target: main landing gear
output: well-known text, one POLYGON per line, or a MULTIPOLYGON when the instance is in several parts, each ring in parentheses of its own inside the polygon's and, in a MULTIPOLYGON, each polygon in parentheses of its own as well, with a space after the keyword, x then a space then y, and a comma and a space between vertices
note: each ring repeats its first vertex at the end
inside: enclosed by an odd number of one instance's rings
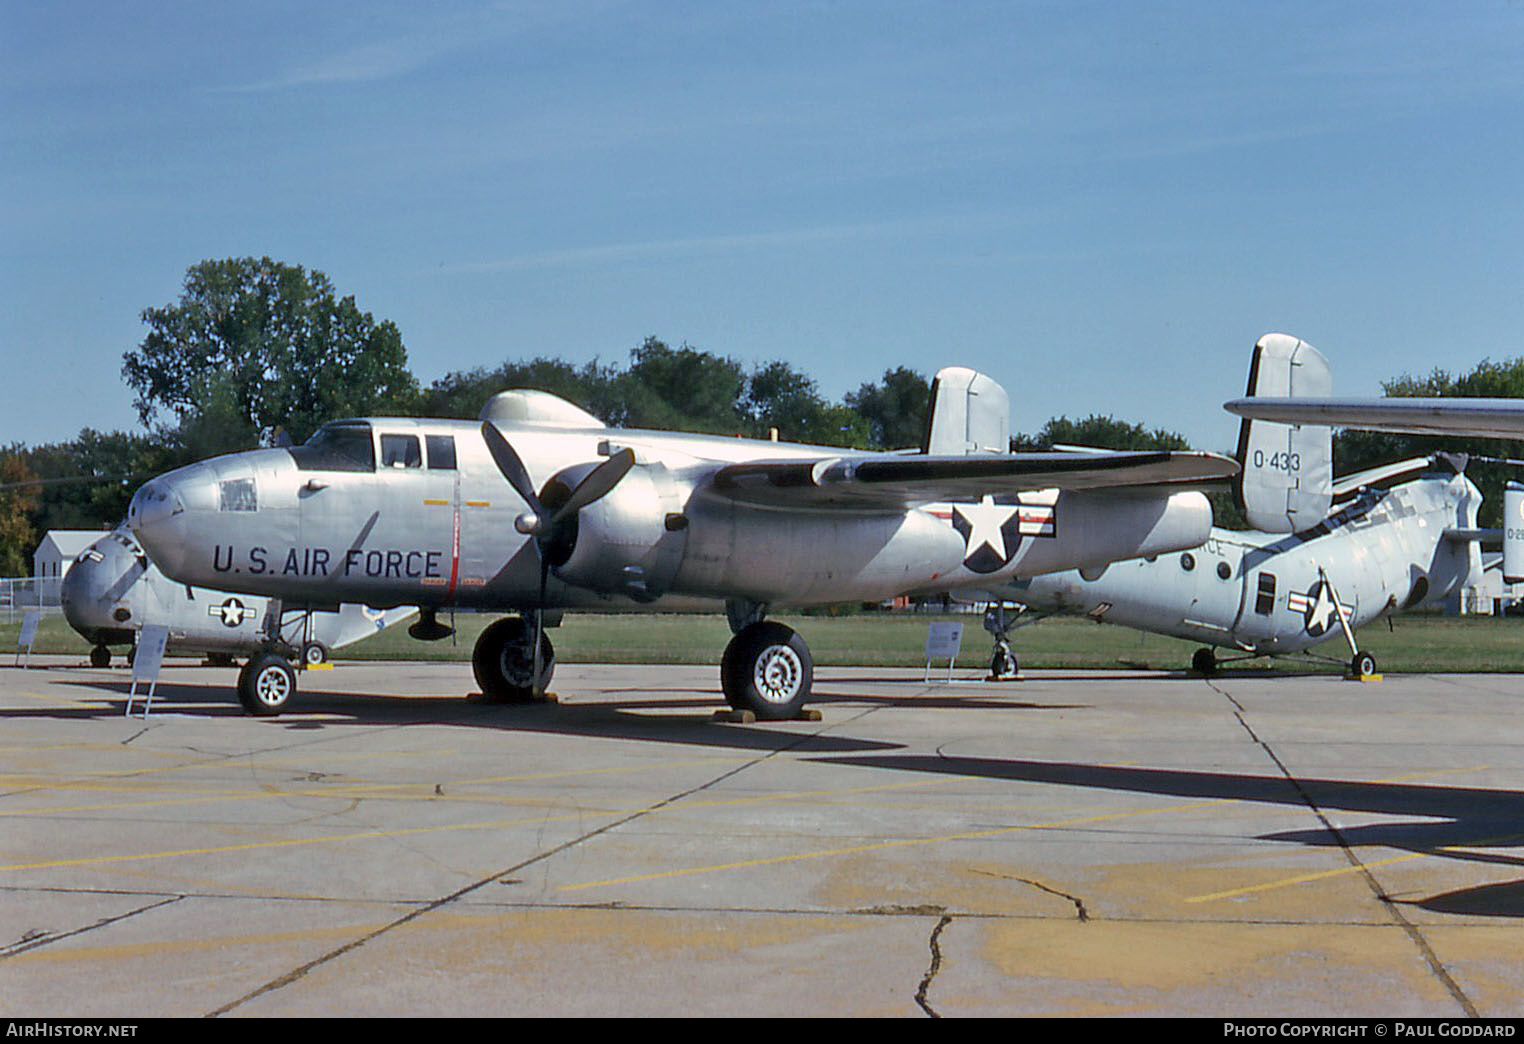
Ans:
POLYGON ((488 626, 479 636, 473 650, 473 672, 485 698, 490 702, 528 703, 540 698, 548 687, 555 665, 554 650, 549 638, 541 629, 539 673, 535 674, 534 623, 524 617, 510 616, 499 620, 488 626))
POLYGON ((752 712, 759 720, 778 720, 798 718, 811 692, 813 677, 813 661, 804 639, 791 628, 777 622, 757 620, 742 627, 727 645, 721 661, 721 684, 727 703, 735 710, 752 712))
MULTIPOLYGON (((760 607, 730 613, 734 635, 724 651, 720 669, 722 689, 727 703, 737 711, 749 711, 762 720, 783 720, 799 717, 810 696, 813 678, 813 661, 804 639, 793 629, 775 621, 763 620, 760 607)), ((515 704, 532 703, 545 693, 554 671, 555 653, 549 638, 542 631, 538 672, 535 676, 534 635, 536 629, 531 619, 514 615, 494 622, 480 634, 473 651, 473 672, 484 697, 489 701, 515 704)))

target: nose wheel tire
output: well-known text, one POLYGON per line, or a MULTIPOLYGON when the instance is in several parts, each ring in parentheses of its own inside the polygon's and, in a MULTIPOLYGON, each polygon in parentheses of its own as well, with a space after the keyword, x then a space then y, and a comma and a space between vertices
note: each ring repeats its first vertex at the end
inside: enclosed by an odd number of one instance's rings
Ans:
POLYGON ((1374 656, 1369 653, 1361 652, 1354 656, 1350 665, 1351 674, 1357 677, 1368 677, 1376 674, 1376 662, 1374 656))
POLYGON ((247 713, 256 716, 276 716, 287 708, 297 691, 296 674, 290 664, 282 657, 273 653, 264 652, 254 655, 240 671, 237 688, 240 703, 247 713))
POLYGON ((553 647, 547 635, 541 634, 540 657, 540 673, 537 684, 534 675, 534 623, 524 618, 515 616, 501 619, 488 626, 480 635, 473 650, 473 674, 487 700, 511 703, 530 703, 546 691, 554 671, 555 661, 553 647))
POLYGON ((329 650, 323 643, 316 641, 310 641, 303 646, 302 653, 305 663, 309 666, 320 665, 328 662, 329 656, 329 650))
POLYGON ((733 638, 727 647, 721 663, 721 683, 727 702, 734 709, 752 711, 759 719, 780 720, 798 717, 810 695, 813 678, 813 662, 804 639, 791 629, 772 620, 750 624, 733 638))
POLYGON ((1195 673, 1204 677, 1211 677, 1216 673, 1217 667, 1215 652, 1211 647, 1203 647, 1196 650, 1192 657, 1191 668, 1195 673))

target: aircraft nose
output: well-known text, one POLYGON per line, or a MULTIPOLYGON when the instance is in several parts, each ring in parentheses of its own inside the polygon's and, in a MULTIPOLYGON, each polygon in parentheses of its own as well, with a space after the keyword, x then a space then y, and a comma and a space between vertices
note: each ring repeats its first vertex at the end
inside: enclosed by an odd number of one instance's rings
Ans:
POLYGON ((185 541, 185 499, 173 474, 152 480, 140 487, 129 504, 127 524, 143 547, 163 571, 172 575, 184 553, 185 541))
POLYGON ((99 592, 98 574, 99 552, 92 548, 81 554, 64 577, 60 590, 60 603, 66 619, 77 631, 84 633, 100 624, 92 610, 99 592))

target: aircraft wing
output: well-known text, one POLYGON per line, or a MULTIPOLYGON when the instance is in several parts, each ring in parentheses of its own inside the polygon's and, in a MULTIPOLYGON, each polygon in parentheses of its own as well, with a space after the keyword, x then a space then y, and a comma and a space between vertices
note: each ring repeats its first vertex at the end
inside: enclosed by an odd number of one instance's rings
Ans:
POLYGON ((1524 438, 1524 400, 1514 399, 1435 398, 1413 399, 1296 398, 1252 397, 1230 400, 1223 408, 1240 416, 1282 423, 1327 425, 1377 431, 1438 435, 1462 435, 1514 439, 1524 438))
POLYGON ((1003 495, 1041 489, 1091 490, 1192 485, 1229 479, 1239 468, 1233 459, 1205 452, 1163 452, 1043 453, 941 456, 848 455, 807 460, 758 460, 728 465, 715 472, 710 479, 710 491, 726 498, 761 506, 788 507, 842 507, 898 509, 920 504, 1003 495))

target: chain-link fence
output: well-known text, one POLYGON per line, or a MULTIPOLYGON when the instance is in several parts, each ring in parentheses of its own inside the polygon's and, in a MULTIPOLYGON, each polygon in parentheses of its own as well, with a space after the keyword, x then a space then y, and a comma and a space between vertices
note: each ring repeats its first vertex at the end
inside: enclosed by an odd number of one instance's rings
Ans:
POLYGON ((61 578, 51 577, 47 578, 0 578, 0 621, 10 623, 20 618, 26 609, 40 608, 45 613, 60 613, 60 598, 61 578))

